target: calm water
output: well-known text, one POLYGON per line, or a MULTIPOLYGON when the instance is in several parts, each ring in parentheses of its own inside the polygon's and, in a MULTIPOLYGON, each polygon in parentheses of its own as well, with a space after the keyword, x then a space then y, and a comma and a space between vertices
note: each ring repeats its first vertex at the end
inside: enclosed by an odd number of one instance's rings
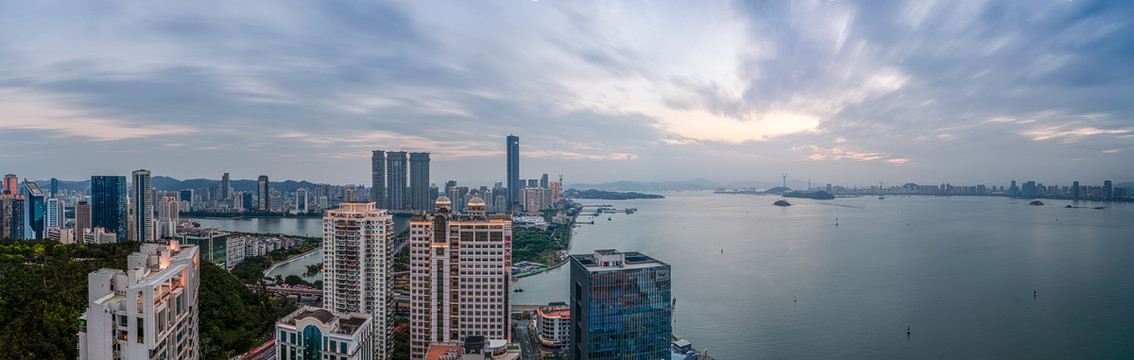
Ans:
MULTIPOLYGON (((797 205, 785 208, 770 206, 775 197, 712 194, 708 192, 668 192, 666 200, 596 201, 640 210, 634 215, 616 214, 576 229, 572 254, 605 247, 640 251, 673 265, 673 292, 677 300, 675 332, 719 359, 809 358, 1036 358, 1041 359, 1134 358, 1134 206, 1087 203, 1077 205, 1111 206, 1104 210, 1062 208, 1071 201, 1047 201, 1048 206, 1028 206, 1026 201, 992 197, 889 197, 883 201, 872 197, 825 200, 790 199, 797 205), (906 326, 912 327, 912 336, 905 336, 906 326)), ((568 272, 563 268, 517 282, 526 292, 513 294, 516 305, 568 300, 568 272)))

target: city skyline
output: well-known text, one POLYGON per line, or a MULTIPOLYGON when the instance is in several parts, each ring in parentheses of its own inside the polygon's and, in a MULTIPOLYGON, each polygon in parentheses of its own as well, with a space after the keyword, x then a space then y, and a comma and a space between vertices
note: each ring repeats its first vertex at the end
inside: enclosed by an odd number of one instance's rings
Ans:
POLYGON ((1127 164, 1134 160, 1134 108, 1125 95, 1134 92, 1127 64, 1134 55, 1123 43, 1134 34, 1129 22, 1134 4, 1084 1, 958 4, 911 2, 884 6, 850 1, 784 3, 567 4, 539 2, 430 5, 417 3, 252 5, 108 7, 93 17, 64 3, 7 4, 0 6, 0 54, 4 54, 0 76, 0 154, 11 172, 38 178, 80 179, 91 174, 123 174, 141 167, 182 179, 256 164, 255 173, 232 172, 238 179, 258 175, 336 183, 366 183, 368 169, 356 165, 375 149, 432 153, 432 178, 482 184, 506 180, 498 134, 514 133, 524 138, 525 178, 543 173, 569 173, 568 182, 589 183, 623 180, 688 180, 671 169, 725 182, 763 179, 780 172, 811 174, 810 178, 859 184, 889 181, 988 183, 993 179, 1034 178, 1057 184, 1086 179, 1131 180, 1127 164), (21 156, 32 147, 38 156, 21 156))

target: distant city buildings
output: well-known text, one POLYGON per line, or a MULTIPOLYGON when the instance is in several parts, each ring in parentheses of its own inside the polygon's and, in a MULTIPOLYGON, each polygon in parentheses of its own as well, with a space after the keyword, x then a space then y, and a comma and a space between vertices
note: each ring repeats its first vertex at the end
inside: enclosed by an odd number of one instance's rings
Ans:
POLYGON ((448 197, 440 196, 434 205, 435 211, 414 217, 410 223, 410 343, 411 359, 423 359, 432 344, 451 345, 474 336, 483 336, 492 348, 510 341, 509 320, 509 271, 511 266, 512 228, 509 216, 486 216, 484 201, 478 197, 471 198, 467 205, 467 214, 455 213, 448 197))
POLYGON ((572 360, 612 359, 669 359, 672 334, 671 274, 669 265, 640 253, 609 250, 595 250, 592 254, 570 255, 570 311, 571 332, 568 352, 572 360))
POLYGON ((370 201, 375 203, 377 208, 386 209, 386 194, 385 190, 386 186, 385 173, 386 175, 385 158, 385 152, 381 150, 373 150, 371 159, 372 181, 372 186, 370 194, 370 201))
POLYGON ((390 324, 393 298, 391 277, 389 272, 393 233, 393 220, 386 210, 375 208, 374 203, 342 203, 338 209, 327 211, 323 218, 323 264, 324 308, 334 312, 343 313, 355 312, 369 314, 373 317, 374 330, 372 335, 373 349, 373 359, 387 359, 390 345, 390 324))
POLYGON ((199 267, 197 248, 192 246, 181 246, 175 242, 168 245, 153 243, 142 244, 139 251, 128 256, 127 270, 101 269, 88 274, 88 308, 79 319, 78 350, 80 360, 125 359, 196 359, 200 358, 198 310, 199 267))
POLYGON ((24 229, 22 233, 24 239, 37 239, 44 238, 46 234, 45 219, 45 209, 46 195, 35 182, 28 180, 24 182, 24 196, 25 208, 23 214, 24 229))
POLYGON ((432 199, 429 197, 430 173, 430 154, 422 152, 409 153, 409 163, 410 167, 409 176, 409 210, 427 210, 432 199))

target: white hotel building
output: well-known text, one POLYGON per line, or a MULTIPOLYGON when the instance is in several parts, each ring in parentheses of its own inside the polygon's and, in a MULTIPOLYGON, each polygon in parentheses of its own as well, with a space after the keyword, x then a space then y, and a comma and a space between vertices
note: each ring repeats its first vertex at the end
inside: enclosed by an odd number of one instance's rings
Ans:
POLYGON ((385 210, 376 209, 373 203, 341 203, 340 208, 327 211, 323 219, 324 308, 335 313, 364 313, 372 316, 372 331, 373 359, 383 360, 388 358, 393 293, 389 270, 392 246, 393 219, 385 210))
POLYGON ((410 300, 411 359, 423 359, 431 344, 460 344, 469 336, 483 336, 492 348, 510 341, 509 320, 509 277, 511 265, 511 246, 512 224, 509 216, 485 216, 485 202, 478 197, 471 198, 467 206, 468 214, 454 214, 449 198, 442 196, 436 200, 434 212, 415 217, 410 224, 410 300))
POLYGON ((78 345, 80 360, 143 359, 199 359, 198 320, 197 302, 199 274, 198 246, 180 246, 175 240, 169 244, 143 243, 139 251, 128 256, 128 270, 102 269, 90 273, 88 278, 89 298, 87 311, 81 316, 78 345))

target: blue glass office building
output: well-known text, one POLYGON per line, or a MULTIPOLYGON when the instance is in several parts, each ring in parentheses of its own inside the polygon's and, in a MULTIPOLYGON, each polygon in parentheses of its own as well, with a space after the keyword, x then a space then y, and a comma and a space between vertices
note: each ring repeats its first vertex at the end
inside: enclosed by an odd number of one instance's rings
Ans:
POLYGON ((571 329, 569 353, 572 360, 610 359, 631 360, 650 360, 669 359, 672 328, 671 279, 669 265, 637 252, 620 252, 616 250, 597 250, 592 254, 571 255, 571 329))
POLYGON ((25 181, 25 188, 24 193, 25 203, 27 207, 24 213, 24 220, 25 226, 23 234, 23 239, 40 239, 46 237, 45 220, 45 203, 46 197, 44 193, 37 184, 31 181, 25 181))
POLYGON ((92 176, 91 181, 91 227, 102 227, 106 232, 115 232, 118 243, 127 241, 127 228, 128 222, 126 176, 92 176))

